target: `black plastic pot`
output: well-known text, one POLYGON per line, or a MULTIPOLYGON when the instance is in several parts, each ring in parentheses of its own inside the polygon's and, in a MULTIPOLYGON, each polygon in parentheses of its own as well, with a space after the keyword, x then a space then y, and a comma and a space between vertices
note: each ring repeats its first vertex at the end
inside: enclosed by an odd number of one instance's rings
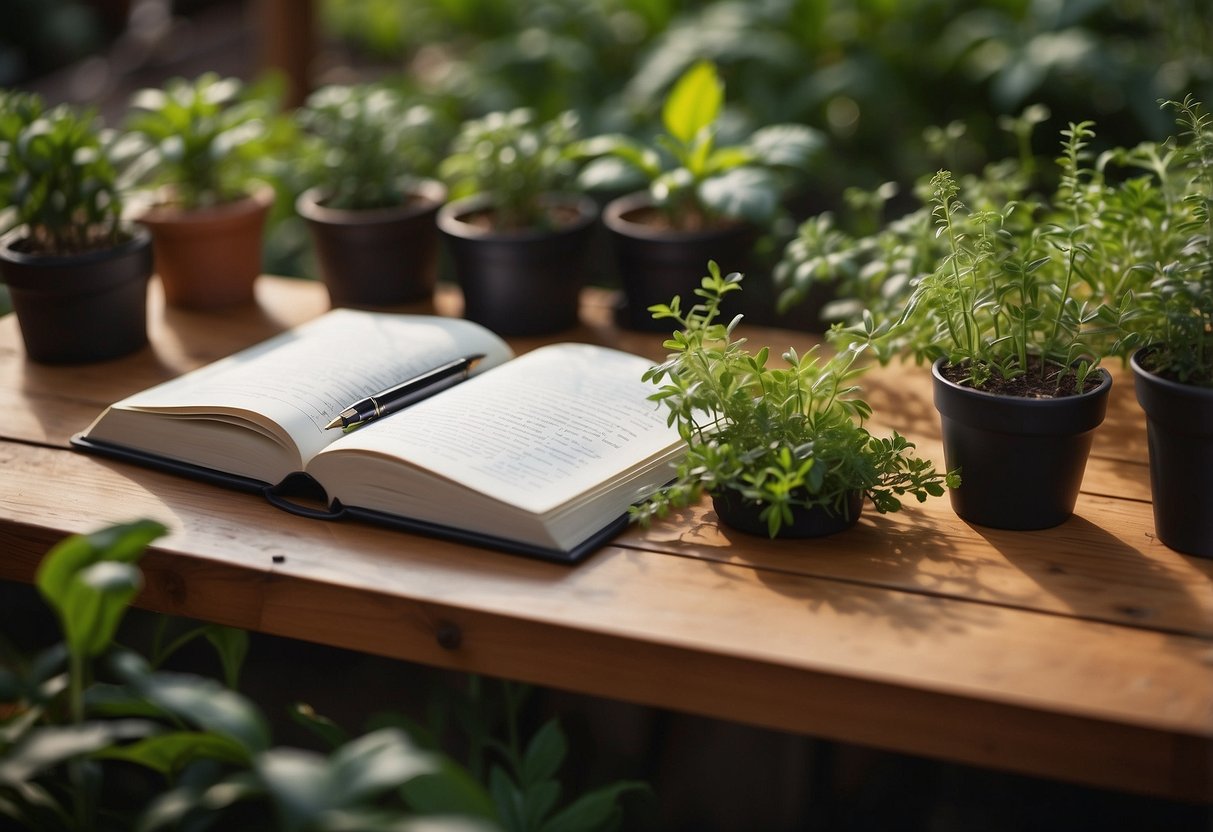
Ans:
POLYGON ((397 207, 365 210, 345 210, 326 207, 320 189, 307 190, 296 200, 296 210, 306 222, 315 251, 320 272, 334 307, 380 307, 430 300, 437 280, 439 239, 435 219, 446 193, 444 186, 435 180, 417 183, 414 201, 397 207))
POLYGON ((698 231, 682 231, 665 228, 643 221, 654 212, 648 193, 635 193, 612 200, 604 207, 603 220, 611 239, 624 297, 617 316, 618 323, 628 329, 644 331, 668 331, 671 325, 669 320, 654 321, 647 308, 651 305, 670 302, 675 295, 680 296, 686 309, 696 300, 693 293, 707 273, 709 259, 715 261, 724 273, 740 272, 750 277, 743 292, 732 294, 721 315, 726 322, 735 314, 769 304, 770 299, 753 276, 753 251, 759 232, 754 226, 741 222, 698 231))
POLYGON ((942 376, 943 358, 933 365, 934 403, 940 414, 946 468, 960 468, 961 486, 950 491, 953 509, 960 518, 975 524, 1002 529, 1025 530, 1051 528, 1071 517, 1083 477, 1095 428, 1103 421, 1112 380, 1106 370, 1099 369, 1100 383, 1096 388, 1079 395, 1047 399, 1034 399, 992 394, 957 385, 942 376))
POLYGON ((592 200, 578 196, 553 196, 550 201, 570 207, 578 218, 566 226, 549 230, 494 231, 469 221, 473 216, 490 212, 491 204, 484 197, 471 197, 446 204, 438 211, 437 224, 448 248, 464 298, 464 317, 483 325, 501 335, 543 335, 573 328, 578 324, 580 296, 597 209, 592 200))
MULTIPOLYGON (((846 516, 833 514, 821 506, 793 509, 793 523, 781 525, 776 537, 794 539, 822 537, 846 530, 857 523, 863 508, 863 492, 857 491, 849 496, 846 516)), ((759 518, 764 506, 746 500, 733 491, 724 491, 712 497, 713 508, 721 522, 730 527, 749 534, 765 537, 769 537, 767 522, 759 518)))
POLYGON ((134 352, 147 344, 147 288, 153 265, 150 233, 141 228, 135 228, 130 241, 116 248, 71 256, 43 256, 26 254, 19 249, 24 232, 19 229, 0 239, 0 274, 9 288, 13 309, 17 316, 28 358, 44 364, 82 364, 108 360, 134 352))
POLYGON ((1136 396, 1146 416, 1153 506, 1156 534, 1165 545, 1180 552, 1213 559, 1213 389, 1181 384, 1150 373, 1141 365, 1144 349, 1132 357, 1136 396))

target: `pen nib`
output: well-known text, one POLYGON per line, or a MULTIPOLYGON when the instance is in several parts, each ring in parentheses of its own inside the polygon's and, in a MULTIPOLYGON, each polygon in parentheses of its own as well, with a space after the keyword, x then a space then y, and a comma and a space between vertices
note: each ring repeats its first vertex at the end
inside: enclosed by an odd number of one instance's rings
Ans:
POLYGON ((343 420, 341 416, 338 416, 325 426, 326 430, 337 428, 343 426, 343 420))

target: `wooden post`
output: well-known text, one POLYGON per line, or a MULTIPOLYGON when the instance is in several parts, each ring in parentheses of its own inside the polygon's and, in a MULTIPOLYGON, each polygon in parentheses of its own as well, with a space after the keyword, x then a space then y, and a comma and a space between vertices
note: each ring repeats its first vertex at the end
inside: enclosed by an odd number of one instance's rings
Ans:
POLYGON ((265 69, 282 71, 288 83, 285 105, 290 108, 301 106, 311 89, 311 69, 317 50, 317 35, 315 25, 315 6, 313 0, 257 0, 258 22, 263 34, 262 62, 265 69))

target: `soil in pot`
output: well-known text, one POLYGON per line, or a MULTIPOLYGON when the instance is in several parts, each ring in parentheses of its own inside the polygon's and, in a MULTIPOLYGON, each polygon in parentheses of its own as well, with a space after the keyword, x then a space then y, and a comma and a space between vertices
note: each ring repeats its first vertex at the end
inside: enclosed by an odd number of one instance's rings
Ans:
POLYGON ((109 360, 134 352, 147 344, 147 288, 152 269, 151 238, 144 229, 133 229, 131 240, 116 248, 69 256, 28 255, 20 250, 20 231, 12 233, 0 241, 0 273, 8 287, 29 359, 44 364, 81 364, 109 360))
MULTIPOLYGON (((692 231, 677 230, 668 226, 645 193, 635 193, 612 200, 604 209, 603 222, 608 230, 623 291, 623 298, 617 314, 617 323, 628 329, 644 331, 667 331, 669 320, 654 321, 648 306, 669 302, 675 296, 681 296, 685 307, 695 300, 694 292, 707 272, 708 261, 714 259, 725 273, 740 272, 749 276, 753 269, 753 249, 758 236, 757 229, 745 223, 735 222, 692 231)), ((725 320, 746 310, 739 295, 745 295, 746 306, 771 300, 756 289, 763 281, 747 280, 747 292, 734 294, 721 312, 725 320)))
MULTIPOLYGON (((796 539, 822 537, 846 530, 856 524, 862 511, 864 497, 862 492, 857 491, 849 496, 846 515, 832 513, 822 506, 793 509, 793 523, 783 524, 777 533, 776 538, 796 539)), ((730 527, 749 534, 765 537, 770 537, 767 523, 759 517, 764 507, 746 500, 734 492, 726 491, 712 496, 712 505, 722 523, 730 527)))
POLYGON ((949 492, 956 515, 971 523, 996 528, 1021 530, 1042 529, 1059 525, 1072 515, 1081 483, 1095 428, 1103 421, 1111 384, 1110 374, 1100 369, 1094 387, 1076 395, 1040 398, 995 394, 962 386, 948 378, 943 358, 932 367, 935 405, 940 414, 947 469, 959 468, 963 484, 949 492))
POLYGON ((1147 354, 1143 349, 1132 357, 1136 397, 1146 416, 1153 509, 1156 533, 1164 545, 1183 553, 1213 559, 1213 389, 1181 384, 1150 372, 1141 365, 1147 354))
POLYGON ((273 201, 273 189, 263 188, 244 200, 192 211, 183 211, 171 205, 155 206, 138 218, 152 232, 155 269, 163 284, 166 302, 176 307, 200 310, 215 310, 253 303, 255 281, 261 272, 264 225, 273 201))
POLYGON ((315 251, 320 272, 334 307, 383 307, 429 300, 435 288, 438 268, 438 235, 435 217, 445 197, 445 188, 436 181, 418 183, 414 197, 409 203, 393 207, 365 210, 339 210, 325 206, 322 193, 317 188, 306 192, 297 199, 296 209, 306 222, 315 251))
POLYGON ((438 211, 437 224, 453 261, 455 273, 464 295, 464 316, 502 335, 545 335, 573 328, 579 323, 580 290, 583 284, 597 210, 591 199, 581 197, 552 198, 564 207, 558 210, 572 219, 552 229, 496 230, 492 227, 490 204, 479 196, 446 204, 438 211))

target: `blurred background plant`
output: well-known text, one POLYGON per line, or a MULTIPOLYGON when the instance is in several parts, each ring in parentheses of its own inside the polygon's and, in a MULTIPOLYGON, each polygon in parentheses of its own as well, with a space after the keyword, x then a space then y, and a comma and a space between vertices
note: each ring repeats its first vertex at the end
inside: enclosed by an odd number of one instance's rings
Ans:
MULTIPOLYGON (((871 191, 890 181, 900 186, 885 208, 895 218, 909 203, 915 179, 932 166, 967 172, 1018 151, 1015 137, 999 130, 999 120, 1041 103, 1051 114, 1050 124, 1036 134, 1033 152, 1051 156, 1050 136, 1071 121, 1094 120, 1102 148, 1165 136, 1171 123, 1155 106, 1158 99, 1213 99, 1213 20, 1205 0, 903 0, 538 0, 524 4, 501 0, 318 0, 321 51, 315 64, 317 84, 383 80, 459 121, 527 106, 543 121, 570 109, 578 114, 586 136, 617 131, 647 142, 672 82, 698 60, 714 61, 729 92, 716 140, 727 145, 767 124, 796 121, 821 130, 829 145, 814 187, 791 206, 798 219, 846 205, 842 194, 851 186, 871 191)), ((42 87, 56 70, 114 44, 130 48, 106 70, 89 65, 87 96, 96 99, 121 82, 120 73, 144 78, 160 71, 195 74, 178 66, 192 46, 209 69, 220 62, 205 16, 224 9, 247 54, 258 54, 248 22, 249 0, 11 0, 0 9, 0 85, 42 87)), ((280 273, 300 273, 301 231, 282 221, 268 239, 266 269, 280 273)))

